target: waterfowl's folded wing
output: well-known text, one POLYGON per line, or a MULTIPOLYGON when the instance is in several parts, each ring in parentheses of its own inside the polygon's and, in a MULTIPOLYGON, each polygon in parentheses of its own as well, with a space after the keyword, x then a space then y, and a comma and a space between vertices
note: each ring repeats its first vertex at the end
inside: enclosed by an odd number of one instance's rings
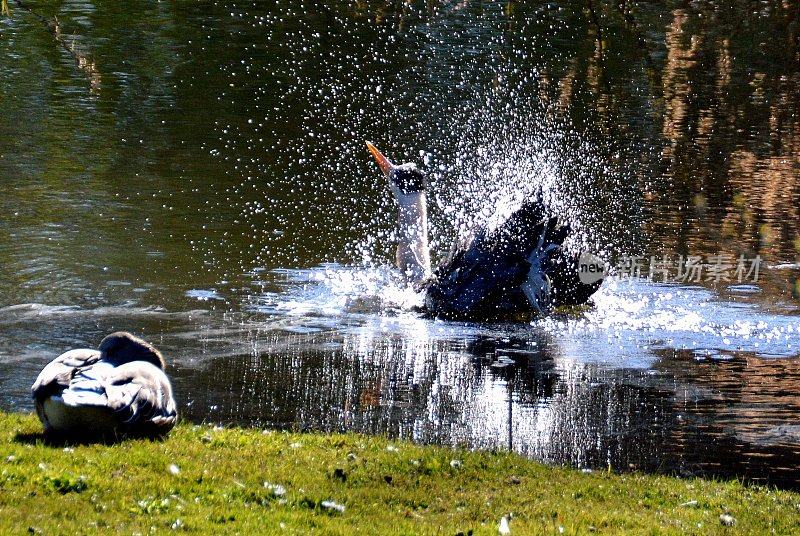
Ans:
POLYGON ((116 367, 105 388, 109 407, 125 429, 133 434, 154 435, 166 433, 173 427, 177 420, 177 411, 170 382, 163 370, 149 363, 143 362, 132 362, 116 367))
POLYGON ((451 245, 449 252, 439 263, 437 267, 434 271, 434 274, 439 274, 448 270, 453 264, 458 262, 465 252, 469 250, 475 240, 483 234, 483 229, 473 229, 464 236, 456 238, 451 245))
POLYGON ((89 349, 77 349, 63 353, 43 368, 31 388, 32 397, 37 401, 41 401, 68 388, 74 377, 79 371, 99 361, 101 357, 100 351, 89 349))
POLYGON ((65 405, 75 408, 91 406, 105 408, 108 404, 108 399, 106 395, 106 387, 110 376, 114 373, 115 367, 111 362, 102 361, 77 369, 70 382, 68 387, 61 392, 60 396, 65 405))

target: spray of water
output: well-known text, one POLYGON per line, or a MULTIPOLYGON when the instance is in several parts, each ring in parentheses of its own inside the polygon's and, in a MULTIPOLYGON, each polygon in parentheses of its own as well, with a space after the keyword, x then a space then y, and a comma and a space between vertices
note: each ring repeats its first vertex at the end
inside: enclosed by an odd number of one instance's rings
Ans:
MULTIPOLYGON (((212 157, 229 163, 228 185, 210 204, 238 207, 236 222, 213 221, 208 225, 223 230, 196 247, 207 252, 210 265, 240 268, 253 284, 245 287, 246 308, 271 315, 345 321, 353 315, 363 320, 376 313, 409 317, 420 299, 391 269, 394 243, 394 203, 384 179, 363 145, 369 139, 396 162, 416 162, 428 175, 433 258, 445 256, 453 242, 468 236, 477 228, 497 225, 527 198, 538 195, 573 231, 569 249, 591 251, 608 260, 641 251, 642 182, 635 155, 647 149, 608 131, 592 118, 582 121, 562 93, 570 78, 552 64, 569 65, 571 60, 551 51, 538 58, 541 32, 568 32, 571 22, 557 10, 532 10, 525 26, 509 32, 502 2, 487 2, 477 11, 448 4, 429 13, 406 11, 377 14, 369 9, 346 5, 308 11, 277 3, 267 13, 231 12, 236 31, 251 33, 253 44, 235 52, 222 69, 229 86, 219 94, 221 105, 235 108, 245 121, 215 125, 219 144, 207 149, 212 157)), ((771 336, 756 326, 745 338, 737 321, 711 322, 698 317, 696 302, 708 299, 687 289, 686 299, 672 300, 671 290, 655 286, 638 287, 633 297, 611 284, 596 297, 597 307, 579 319, 549 319, 542 324, 563 339, 564 333, 585 333, 575 344, 597 345, 597 332, 632 342, 631 354, 643 355, 634 348, 677 346, 692 349, 716 348, 731 352, 750 347, 754 338, 771 336), (653 340, 633 335, 640 332, 654 332, 653 340)))
MULTIPOLYGON (((638 196, 632 179, 608 155, 618 148, 588 131, 576 129, 535 59, 516 53, 536 47, 513 40, 534 38, 524 32, 508 33, 503 3, 490 3, 478 13, 451 6, 426 13, 400 12, 381 20, 348 5, 301 12, 288 5, 276 4, 269 13, 230 12, 240 31, 253 33, 254 43, 222 67, 229 86, 219 98, 228 106, 246 107, 244 123, 217 125, 220 146, 208 148, 213 157, 229 161, 232 182, 217 202, 240 205, 241 214, 221 239, 215 235, 204 245, 211 263, 241 267, 244 274, 253 269, 311 268, 326 262, 373 268, 391 265, 394 254, 394 203, 383 177, 364 148, 364 140, 371 139, 396 162, 416 162, 428 174, 431 246, 434 261, 446 255, 453 244, 470 236, 477 229, 501 224, 527 198, 540 195, 551 212, 573 228, 569 249, 590 250, 607 258, 627 248, 638 196)), ((371 292, 383 293, 384 278, 376 277, 371 292)), ((237 274, 225 274, 225 280, 234 280, 237 274)))

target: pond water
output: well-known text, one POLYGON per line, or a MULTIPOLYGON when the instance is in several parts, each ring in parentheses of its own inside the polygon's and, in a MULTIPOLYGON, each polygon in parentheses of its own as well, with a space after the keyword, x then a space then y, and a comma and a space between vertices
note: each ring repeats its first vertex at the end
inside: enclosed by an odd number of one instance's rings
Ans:
POLYGON ((728 476, 792 487, 800 487, 800 183, 800 121, 798 117, 800 9, 780 1, 721 8, 712 2, 582 2, 440 1, 415 2, 109 3, 28 0, 0 19, 0 321, 0 409, 32 410, 28 389, 42 365, 69 347, 94 346, 109 330, 126 329, 142 335, 165 351, 183 416, 191 420, 309 430, 373 432, 425 442, 517 451, 538 460, 581 467, 728 476), (641 258, 644 274, 666 257, 670 277, 609 277, 588 310, 514 325, 427 321, 413 310, 419 299, 391 269, 393 206, 388 190, 363 144, 369 139, 396 161, 417 161, 430 176, 431 229, 436 257, 476 225, 490 221, 529 194, 539 191, 576 232, 571 247, 596 252, 614 266, 641 258), (721 277, 676 280, 678 260, 692 255, 709 265, 721 254, 732 268, 721 277), (733 272, 739 258, 761 260, 758 277, 733 272), (60 25, 56 35, 33 12, 60 25))

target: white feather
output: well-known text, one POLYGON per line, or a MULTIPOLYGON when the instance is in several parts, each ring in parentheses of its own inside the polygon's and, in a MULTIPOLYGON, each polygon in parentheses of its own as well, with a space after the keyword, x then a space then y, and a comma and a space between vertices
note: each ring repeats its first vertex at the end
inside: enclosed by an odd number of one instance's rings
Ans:
POLYGON ((108 402, 106 394, 106 378, 113 373, 115 367, 111 364, 106 362, 99 362, 78 372, 70 383, 69 387, 60 393, 65 405, 76 407, 87 405, 94 406, 106 406, 108 402))

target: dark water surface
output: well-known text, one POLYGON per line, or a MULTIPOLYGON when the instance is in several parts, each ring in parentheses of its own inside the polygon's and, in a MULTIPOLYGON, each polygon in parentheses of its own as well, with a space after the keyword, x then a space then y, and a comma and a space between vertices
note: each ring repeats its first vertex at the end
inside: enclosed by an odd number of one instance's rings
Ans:
POLYGON ((12 16, 0 19, 0 408, 31 410, 28 389, 41 366, 67 348, 93 346, 109 331, 128 328, 164 349, 184 416, 192 420, 314 430, 350 430, 483 448, 511 448, 536 459, 579 466, 730 476, 794 487, 800 486, 800 183, 800 109, 800 7, 784 2, 640 2, 577 2, 346 2, 154 3, 26 0, 25 5, 60 26, 58 34, 12 1, 12 16), (362 143, 370 139, 393 158, 421 163, 431 179, 431 227, 439 257, 474 225, 500 216, 526 195, 539 190, 577 232, 573 247, 593 250, 613 264, 641 255, 646 275, 650 256, 676 261, 681 256, 763 259, 758 280, 666 282, 613 278, 605 283, 592 310, 521 324, 469 324, 424 320, 412 308, 420 299, 391 272, 393 204, 362 143))

